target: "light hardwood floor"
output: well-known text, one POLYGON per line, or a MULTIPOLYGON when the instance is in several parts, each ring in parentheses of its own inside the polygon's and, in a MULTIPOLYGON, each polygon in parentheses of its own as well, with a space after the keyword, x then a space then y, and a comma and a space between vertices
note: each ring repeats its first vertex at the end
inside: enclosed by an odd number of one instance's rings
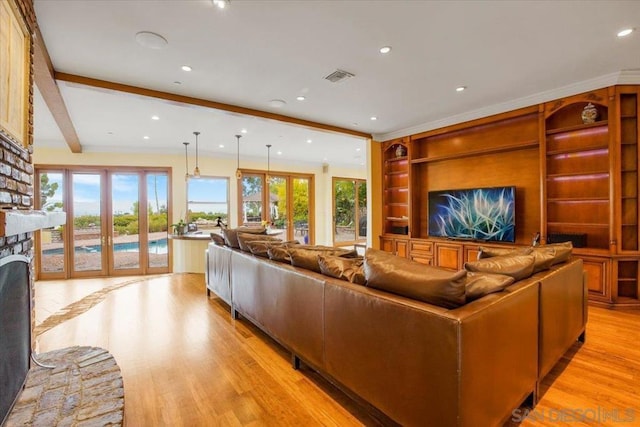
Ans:
MULTIPOLYGON (((203 274, 176 274, 157 276, 57 281, 40 281, 36 283, 36 324, 41 324, 49 317, 48 327, 37 336, 38 351, 42 352, 74 345, 92 345, 106 348, 113 354, 121 367, 125 384, 125 417, 127 426, 181 426, 318 425, 341 426, 376 425, 376 421, 358 405, 306 367, 297 372, 291 368, 289 354, 245 320, 231 320, 228 306, 216 298, 206 298, 203 274)), ((523 407, 514 412, 514 420, 524 419, 521 426, 582 425, 640 426, 640 312, 618 312, 591 307, 585 346, 576 344, 545 379, 542 399, 525 420, 527 409, 523 407)))

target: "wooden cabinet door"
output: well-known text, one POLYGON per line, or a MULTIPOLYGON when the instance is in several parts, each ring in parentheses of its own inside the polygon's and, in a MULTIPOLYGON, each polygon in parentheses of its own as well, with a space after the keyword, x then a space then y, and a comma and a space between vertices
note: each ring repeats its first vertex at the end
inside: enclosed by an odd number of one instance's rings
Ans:
POLYGON ((587 286, 589 294, 589 298, 594 300, 601 301, 611 302, 611 290, 610 269, 610 259, 580 256, 583 260, 583 267, 586 273, 587 279, 587 286))
POLYGON ((409 253, 408 246, 408 241, 404 240, 396 240, 396 250, 395 252, 397 256, 408 258, 409 253))
POLYGON ((462 245, 455 244, 441 243, 436 243, 436 265, 440 267, 458 270, 462 268, 462 245))

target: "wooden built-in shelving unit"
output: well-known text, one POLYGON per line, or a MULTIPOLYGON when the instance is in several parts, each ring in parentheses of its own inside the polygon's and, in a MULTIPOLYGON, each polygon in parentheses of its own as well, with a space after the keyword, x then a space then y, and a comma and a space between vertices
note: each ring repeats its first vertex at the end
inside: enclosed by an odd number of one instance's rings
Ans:
POLYGON ((577 234, 586 240, 585 246, 574 248, 574 255, 583 259, 592 303, 614 308, 640 308, 640 162, 639 137, 640 85, 609 87, 501 114, 401 138, 383 143, 383 232, 380 245, 384 249, 420 262, 452 268, 462 268, 464 262, 475 257, 480 246, 509 246, 501 243, 463 242, 428 237, 428 192, 438 190, 506 186, 516 186, 516 245, 529 245, 533 236, 540 232, 544 244, 550 237, 577 234), (594 123, 583 123, 582 112, 589 103, 596 107, 598 116, 594 123), (396 151, 399 144, 406 148, 407 156, 397 156, 396 151))

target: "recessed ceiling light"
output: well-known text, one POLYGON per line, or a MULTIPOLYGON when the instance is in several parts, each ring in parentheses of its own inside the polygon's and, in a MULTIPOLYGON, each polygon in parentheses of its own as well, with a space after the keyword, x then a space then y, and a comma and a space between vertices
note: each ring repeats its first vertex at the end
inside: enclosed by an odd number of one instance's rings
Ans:
POLYGON ((144 137, 143 135, 143 139, 147 140, 151 138, 150 137, 145 135, 144 137))
POLYGON ((286 105, 286 101, 279 99, 273 99, 269 101, 269 105, 274 108, 280 108, 286 105))
POLYGON ((159 116, 155 115, 154 114, 151 118, 152 120, 156 120, 156 121, 160 119, 159 116))
POLYGON ((361 148, 356 148, 356 151, 359 152, 361 151, 361 148))
POLYGON ((327 161, 327 157, 325 157, 324 156, 323 161, 327 161))
POLYGON ((142 46, 146 48, 153 49, 163 49, 168 43, 166 39, 160 35, 152 32, 146 31, 143 31, 136 33, 135 38, 136 42, 142 46))
POLYGON ((282 155, 282 151, 278 151, 277 153, 278 155, 282 155))
POLYGON ((243 129, 242 128, 241 133, 246 134, 247 133, 247 129, 243 129))
POLYGON ((295 98, 299 101, 304 101, 306 99, 305 96, 298 96, 295 98))
POLYGON ((372 116, 371 118, 370 116, 370 120, 375 121, 378 119, 376 116, 372 116))
POLYGON ((179 81, 174 81, 173 83, 177 85, 181 85, 183 83, 179 81))
POLYGON ((181 68, 182 70, 187 72, 192 71, 192 67, 191 67, 187 65, 183 65, 181 68))
POLYGON ((224 148, 225 147, 224 144, 220 144, 219 147, 220 148, 224 148))
POLYGON ((632 28, 629 28, 622 30, 619 32, 617 34, 618 37, 623 37, 627 36, 633 32, 635 30, 632 28))
POLYGON ((309 144, 313 143, 312 142, 312 140, 311 139, 307 139, 306 143, 307 142, 309 144))
POLYGON ((383 54, 389 53, 392 49, 392 47, 390 46, 384 46, 379 49, 379 52, 383 54))
POLYGON ((460 86, 456 88, 457 93, 458 92, 462 92, 462 91, 466 90, 466 86, 460 86))
POLYGON ((107 134, 112 135, 113 135, 113 132, 112 131, 108 131, 107 134))

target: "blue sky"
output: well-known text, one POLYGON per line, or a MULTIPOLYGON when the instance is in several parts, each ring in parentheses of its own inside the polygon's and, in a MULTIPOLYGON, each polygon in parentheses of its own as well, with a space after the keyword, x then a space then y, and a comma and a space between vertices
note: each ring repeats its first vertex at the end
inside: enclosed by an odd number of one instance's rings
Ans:
MULTIPOLYGON (((215 211, 228 210, 228 179, 213 179, 209 177, 203 177, 199 179, 189 179, 189 187, 188 198, 194 211, 215 211), (220 202, 214 205, 196 203, 205 201, 212 202, 220 202)), ((101 178, 99 174, 93 173, 73 173, 73 202, 75 215, 99 215, 101 200, 100 196, 101 178)), ((139 178, 137 174, 116 173, 111 176, 113 202, 113 212, 118 213, 133 213, 133 203, 138 200, 138 182, 139 178)), ((156 197, 154 188, 157 187, 158 205, 162 207, 168 205, 167 182, 167 176, 160 174, 147 176, 147 196, 153 210, 156 211, 156 197), (157 186, 154 185, 154 175, 157 179, 157 186)), ((62 173, 48 173, 50 184, 57 182, 59 187, 55 195, 48 199, 48 202, 62 202, 63 192, 62 173)), ((184 218, 184 212, 175 212, 174 216, 184 218)))

